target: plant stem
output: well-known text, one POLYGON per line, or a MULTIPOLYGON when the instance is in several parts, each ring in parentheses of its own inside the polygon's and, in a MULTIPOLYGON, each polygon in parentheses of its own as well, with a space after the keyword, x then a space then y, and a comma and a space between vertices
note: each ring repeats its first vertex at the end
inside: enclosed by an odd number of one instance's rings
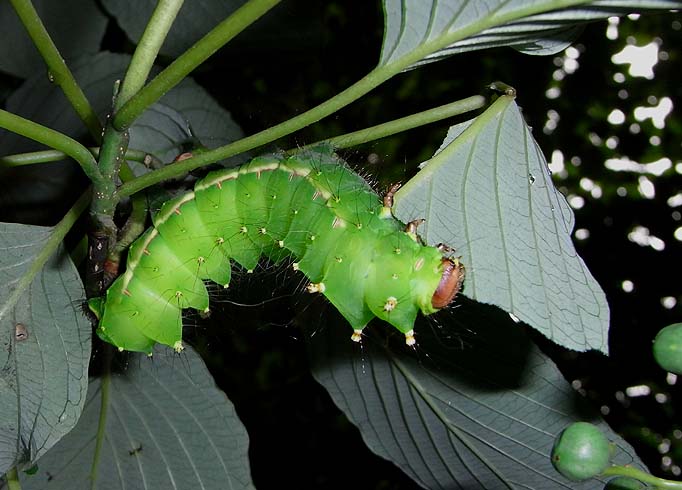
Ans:
POLYGON ((21 486, 16 467, 9 469, 5 476, 8 486, 8 490, 21 490, 21 486))
POLYGON ((140 39, 129 66, 115 104, 116 110, 122 106, 143 87, 152 68, 159 51, 179 11, 185 0, 159 0, 155 9, 140 39))
MULTIPOLYGON (((45 150, 43 151, 21 153, 0 157, 0 167, 12 167, 36 164, 49 163, 62 160, 68 156, 65 153, 57 150, 45 150)), ((142 150, 128 149, 125 155, 125 160, 139 162, 151 168, 159 168, 164 164, 152 155, 142 150)), ((89 147, 88 149, 96 158, 99 154, 100 147, 89 147)))
POLYGON ((100 233, 109 238, 112 245, 115 241, 117 228, 113 220, 113 214, 119 199, 116 192, 116 181, 121 163, 124 159, 128 145, 129 135, 127 131, 117 131, 110 123, 106 129, 99 155, 99 168, 102 174, 102 179, 93 186, 93 201, 91 205, 90 214, 94 221, 95 233, 100 233))
MULTIPOLYGON (((462 28, 451 31, 447 30, 439 36, 418 46, 395 60, 381 63, 364 77, 340 93, 315 107, 291 119, 238 141, 215 149, 144 175, 122 186, 119 190, 120 196, 127 196, 167 179, 178 177, 192 170, 264 145, 301 129, 339 110, 369 92, 388 79, 422 60, 428 56, 460 40, 474 35, 486 29, 507 23, 535 13, 541 13, 548 8, 533 6, 496 16, 492 16, 484 21, 475 22, 462 28)), ((171 65, 123 107, 115 119, 116 127, 123 127, 131 123, 143 109, 159 98, 152 98, 152 93, 163 93, 158 87, 151 88, 156 84, 163 85, 158 79, 174 66, 171 65), (146 104, 143 100, 143 96, 150 99, 146 104), (150 94, 145 93, 148 89, 150 94)), ((585 0, 559 0, 551 9, 556 9, 585 3, 585 0)), ((176 80, 172 76, 166 75, 169 80, 176 80)))
POLYGON ((655 488, 661 490, 682 490, 682 481, 675 481, 659 478, 636 468, 628 466, 621 466, 615 465, 608 468, 601 473, 601 476, 622 476, 632 478, 646 484, 651 485, 655 488))
POLYGON ((102 180, 102 175, 98 169, 96 160, 88 149, 75 140, 61 133, 31 121, 22 117, 0 109, 0 127, 21 135, 60 151, 69 156, 79 163, 84 172, 94 184, 102 180))
POLYGON ((121 197, 130 195, 164 180, 181 176, 192 170, 244 152, 269 143, 320 120, 361 97, 394 75, 396 71, 394 65, 386 65, 373 70, 360 80, 340 93, 317 106, 291 119, 230 144, 205 152, 191 158, 168 165, 160 169, 141 176, 119 188, 119 193, 121 197))
POLYGON ((97 488, 98 465, 101 458, 101 451, 103 446, 106 433, 107 418, 109 405, 109 397, 111 389, 111 366, 113 359, 113 347, 109 344, 105 344, 104 349, 104 372, 101 378, 101 385, 100 389, 101 397, 100 410, 95 446, 92 463, 90 471, 90 488, 93 489, 97 488))
POLYGON ((101 138, 102 126, 96 114, 65 62, 51 38, 30 0, 9 0, 48 67, 50 80, 60 86, 65 95, 95 141, 99 142, 101 138))
POLYGON ((88 206, 90 201, 91 194, 91 190, 87 189, 72 206, 61 221, 54 227, 52 232, 43 247, 33 260, 29 268, 14 287, 10 295, 4 304, 0 305, 0 318, 5 316, 10 309, 16 305, 21 296, 30 285, 37 274, 44 266, 48 259, 62 242, 65 236, 79 217, 88 206))
POLYGON ((347 148, 386 137, 395 134, 454 116, 482 108, 486 102, 486 97, 477 95, 408 116, 381 124, 321 141, 307 146, 311 146, 322 143, 327 143, 337 148, 347 148))
POLYGON ((250 0, 241 7, 202 38, 179 57, 122 106, 114 117, 113 126, 120 130, 127 128, 152 104, 158 100, 167 92, 181 81, 192 71, 225 44, 282 0, 250 0))

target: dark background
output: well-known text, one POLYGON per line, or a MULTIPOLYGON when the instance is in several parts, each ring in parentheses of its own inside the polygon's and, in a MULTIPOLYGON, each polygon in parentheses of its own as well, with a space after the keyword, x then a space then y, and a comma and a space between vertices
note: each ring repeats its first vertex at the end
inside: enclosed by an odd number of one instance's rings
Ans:
MULTIPOLYGON (((677 479, 682 461, 681 400, 679 387, 666 383, 666 373, 656 366, 649 351, 652 339, 663 326, 681 321, 681 243, 672 236, 680 224, 680 212, 665 202, 681 189, 682 177, 672 168, 659 177, 647 176, 655 185, 655 199, 644 199, 637 190, 639 174, 609 171, 603 164, 606 159, 625 156, 644 164, 667 156, 674 164, 680 161, 680 117, 674 108, 662 130, 644 120, 637 135, 629 131, 635 107, 657 105, 648 97, 670 97, 676 108, 680 100, 680 15, 655 15, 634 19, 621 18, 618 40, 606 39, 606 21, 589 25, 577 41, 579 69, 556 82, 553 77, 564 56, 531 57, 506 48, 464 54, 399 75, 348 108, 278 144, 283 149, 380 123, 481 92, 490 81, 501 80, 517 88, 517 100, 548 160, 555 149, 565 156, 566 176, 555 181, 565 195, 582 195, 586 204, 576 212, 576 228, 589 230, 589 238, 577 241, 577 249, 605 291, 611 308, 610 359, 598 354, 574 354, 541 342, 576 388, 602 410, 613 427, 630 441, 654 474, 677 479), (640 46, 656 40, 665 59, 656 64, 654 80, 629 77, 626 65, 615 65, 609 59, 629 42, 640 46), (628 234, 639 224, 666 243, 662 252, 629 241, 628 234), (585 176, 602 188, 601 198, 594 198, 579 185, 585 176), (609 125, 607 115, 616 107, 627 115, 623 125, 609 125), (628 397, 626 388, 639 385, 650 386, 649 396, 628 397), (543 131, 550 110, 559 115, 558 126, 548 134, 543 131), (603 143, 611 136, 619 138, 615 149, 592 142, 596 133, 603 143), (550 86, 561 89, 560 97, 550 100, 544 95, 550 86), (674 297, 678 303, 672 309, 662 306, 662 297, 674 297), (632 293, 622 289, 624 279, 635 283, 632 293), (626 75, 623 84, 613 80, 616 71, 626 75), (627 196, 618 196, 619 186, 627 190, 627 196), (651 145, 651 136, 660 138, 659 145, 651 145)), ((365 449, 358 434, 309 375, 301 335, 310 335, 290 327, 301 301, 294 287, 277 271, 268 277, 254 279, 229 300, 253 304, 263 299, 262 289, 271 287, 281 295, 294 294, 292 301, 274 301, 269 308, 227 306, 222 324, 210 332, 225 331, 225 318, 231 319, 226 341, 217 334, 204 335, 218 381, 234 402, 251 435, 252 472, 258 488, 275 488, 285 481, 300 487, 412 488, 415 484, 365 449), (219 356, 211 346, 220 343, 219 356)), ((289 118, 333 96, 368 72, 379 59, 383 21, 380 6, 361 1, 322 4, 312 1, 279 6, 272 22, 236 41, 196 76, 250 134, 289 118), (226 78, 220 65, 239 66, 241 73, 226 78)), ((378 181, 378 188, 413 175, 416 165, 433 154, 453 121, 446 121, 347 151, 345 157, 378 181)))
MULTIPOLYGON (((675 108, 680 103, 682 16, 668 14, 620 20, 618 40, 606 39, 606 21, 589 25, 577 41, 579 69, 558 81, 553 78, 564 56, 531 57, 507 48, 462 54, 398 76, 335 115, 274 145, 282 150, 370 126, 479 93, 493 80, 501 80, 517 88, 517 101, 548 160, 554 150, 563 152, 567 173, 555 181, 564 194, 583 196, 586 205, 576 211, 576 228, 589 230, 589 238, 575 241, 579 252, 605 291, 611 308, 610 356, 571 353, 538 339, 576 388, 602 410, 608 422, 631 442, 654 474, 677 479, 682 461, 682 398, 679 387, 666 382, 666 373, 656 366, 650 354, 651 340, 662 327, 682 320, 681 243, 673 234, 682 225, 679 208, 670 207, 666 200, 680 191, 682 178, 673 168, 659 177, 647 176, 655 184, 656 198, 646 199, 637 191, 639 174, 609 171, 603 164, 606 159, 625 156, 644 164, 667 156, 674 164, 681 161, 682 121, 674 108, 662 130, 641 121, 639 134, 630 133, 634 107, 656 105, 649 98, 670 97, 675 108), (666 57, 655 66, 655 79, 628 77, 627 66, 613 64, 609 59, 629 42, 642 46, 657 39, 666 57), (645 226, 666 244, 661 252, 627 239, 635 226, 645 226), (600 198, 593 197, 579 185, 587 177, 603 190, 600 198), (607 115, 616 107, 627 115, 623 125, 608 124, 607 115), (629 398, 627 387, 649 385, 650 395, 629 398), (556 111, 559 123, 553 131, 543 132, 549 111, 556 111), (549 100, 545 94, 550 86, 561 89, 560 97, 549 100), (663 307, 663 297, 677 298, 674 308, 663 307), (616 136, 619 145, 612 149, 602 142, 616 136), (633 292, 623 291, 623 280, 633 281, 633 292), (616 72, 626 74, 623 84, 613 81, 616 72), (660 137, 660 144, 651 144, 651 137, 660 137)), ((229 294, 216 299, 222 305, 207 324, 195 320, 191 340, 208 364, 218 383, 235 405, 250 435, 252 473, 257 487, 408 489, 416 486, 393 465, 373 455, 364 445, 358 432, 335 407, 326 393, 310 376, 303 338, 315 333, 297 328, 297 316, 307 305, 298 285, 301 278, 271 267, 262 274, 238 276, 229 294)), ((370 71, 379 58, 384 22, 379 2, 296 0, 280 4, 270 15, 217 54, 195 73, 195 78, 228 110, 248 135, 297 115, 338 93, 370 71)), ((377 189, 415 174, 417 164, 433 155, 455 118, 343 152, 346 159, 376 182, 377 189)), ((132 53, 133 46, 112 22, 102 49, 132 53)))

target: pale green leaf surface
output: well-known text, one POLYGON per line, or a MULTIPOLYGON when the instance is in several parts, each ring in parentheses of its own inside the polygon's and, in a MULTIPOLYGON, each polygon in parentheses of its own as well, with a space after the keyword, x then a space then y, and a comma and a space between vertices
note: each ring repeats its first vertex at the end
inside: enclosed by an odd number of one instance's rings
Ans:
POLYGON ((425 217, 426 222, 420 232, 430 244, 443 243, 455 248, 467 270, 463 294, 480 302, 493 304, 511 313, 557 343, 578 351, 597 349, 607 353, 609 311, 604 293, 577 253, 571 239, 574 222, 573 214, 564 197, 555 189, 545 160, 518 108, 510 97, 502 97, 474 122, 454 127, 443 146, 421 171, 395 195, 395 213, 403 222, 425 217))
POLYGON ((79 302, 84 299, 84 291, 76 269, 62 248, 55 254, 14 302, 12 295, 50 234, 51 229, 3 222, 0 226, 0 282, 3 286, 0 293, 0 475, 16 464, 25 464, 41 456, 75 425, 85 401, 91 342, 91 327, 79 309, 79 302))
POLYGON ((347 341, 350 329, 341 321, 327 320, 309 343, 314 376, 327 389, 335 403, 359 429, 366 444, 377 454, 391 461, 424 488, 482 490, 511 489, 549 489, 602 490, 604 481, 569 482, 556 472, 550 462, 550 453, 556 435, 573 421, 584 420, 597 424, 617 446, 615 462, 643 467, 631 447, 609 428, 564 379, 554 364, 528 338, 525 332, 499 309, 466 301, 453 310, 438 313, 435 322, 420 321, 416 329, 417 347, 413 349, 405 347, 403 336, 391 331, 388 341, 380 335, 391 327, 376 323, 366 328, 362 346, 347 341))
MULTIPOLYGON (((194 43, 232 13, 243 4, 245 0, 191 0, 184 3, 161 49, 161 54, 176 57, 187 49, 194 43)), ((117 21, 121 27, 134 43, 138 42, 156 6, 156 2, 120 0, 104 0, 103 5, 117 21)))
MULTIPOLYGON (((68 62, 83 55, 99 51, 108 20, 93 0, 33 0, 32 2, 47 30, 63 58, 68 62)), ((18 77, 26 78, 37 75, 47 78, 47 67, 8 0, 0 4, 0 31, 2 38, 0 45, 0 70, 18 77)))
POLYGON ((384 66, 396 62, 403 64, 407 60, 406 68, 435 61, 457 53, 494 47, 513 47, 528 54, 553 54, 567 47, 575 38, 579 32, 576 24, 603 19, 611 16, 653 10, 682 8, 682 2, 670 0, 601 0, 593 2, 570 0, 383 0, 385 22, 384 39, 379 65, 384 66))
POLYGON ((22 489, 130 489, 167 490, 176 489, 231 490, 252 488, 248 458, 248 436, 226 395, 218 389, 202 361, 190 347, 179 356, 169 349, 157 346, 151 359, 142 354, 130 354, 123 368, 108 378, 92 380, 81 419, 75 429, 38 462, 38 472, 32 476, 22 475, 22 489), (103 428, 101 449, 97 460, 95 451, 100 422, 103 428), (106 413, 102 415, 102 397, 107 396, 106 413), (93 467, 96 477, 91 482, 93 467))

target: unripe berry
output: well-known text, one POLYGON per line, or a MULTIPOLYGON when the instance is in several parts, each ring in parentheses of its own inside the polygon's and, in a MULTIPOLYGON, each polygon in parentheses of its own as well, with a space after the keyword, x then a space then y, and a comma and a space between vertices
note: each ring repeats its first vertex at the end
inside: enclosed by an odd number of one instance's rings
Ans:
POLYGON ((574 481, 585 480, 597 476, 606 469, 609 464, 610 454, 609 442, 601 430, 592 424, 584 422, 578 422, 572 424, 563 430, 556 440, 553 448, 551 457, 554 467, 564 476, 574 481))
POLYGON ((653 354, 656 361, 661 367, 667 371, 677 374, 682 374, 682 322, 676 324, 672 324, 662 329, 657 335, 654 341, 653 348, 653 354))

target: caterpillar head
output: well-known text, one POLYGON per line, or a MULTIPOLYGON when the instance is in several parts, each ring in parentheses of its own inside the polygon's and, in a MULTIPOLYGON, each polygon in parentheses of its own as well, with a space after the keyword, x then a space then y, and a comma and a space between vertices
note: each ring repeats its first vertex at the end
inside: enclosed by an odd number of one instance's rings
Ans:
POLYGON ((441 263, 443 269, 441 279, 432 297, 432 306, 437 309, 441 309, 451 303, 462 288, 465 275, 465 269, 458 259, 454 259, 443 257, 441 263))

